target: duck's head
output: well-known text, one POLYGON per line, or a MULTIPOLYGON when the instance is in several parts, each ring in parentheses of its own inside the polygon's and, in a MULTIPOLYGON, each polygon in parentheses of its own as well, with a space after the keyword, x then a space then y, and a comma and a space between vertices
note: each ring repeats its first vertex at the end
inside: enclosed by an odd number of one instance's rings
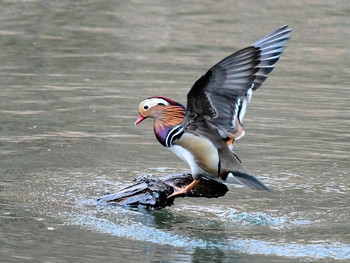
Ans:
POLYGON ((181 104, 174 101, 166 97, 158 96, 153 96, 142 101, 139 106, 139 116, 135 123, 135 125, 139 124, 141 122, 145 119, 150 117, 154 119, 160 118, 164 114, 161 114, 167 110, 164 109, 169 107, 167 106, 175 106, 175 108, 181 108, 184 113, 185 111, 185 107, 181 104))

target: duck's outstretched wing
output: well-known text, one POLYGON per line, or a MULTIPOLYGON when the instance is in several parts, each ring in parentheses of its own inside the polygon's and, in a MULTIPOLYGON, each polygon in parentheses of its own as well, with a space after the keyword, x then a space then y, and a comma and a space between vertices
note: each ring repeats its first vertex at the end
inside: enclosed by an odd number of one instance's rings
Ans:
POLYGON ((291 29, 286 25, 277 30, 256 42, 254 45, 243 49, 227 57, 208 70, 207 73, 197 80, 187 95, 187 112, 184 120, 182 124, 185 128, 191 129, 191 125, 195 123, 197 118, 201 119, 204 118, 211 129, 217 130, 222 138, 229 138, 236 139, 244 135, 242 123, 247 104, 250 100, 253 91, 260 87, 274 67, 285 47, 290 36, 291 29))

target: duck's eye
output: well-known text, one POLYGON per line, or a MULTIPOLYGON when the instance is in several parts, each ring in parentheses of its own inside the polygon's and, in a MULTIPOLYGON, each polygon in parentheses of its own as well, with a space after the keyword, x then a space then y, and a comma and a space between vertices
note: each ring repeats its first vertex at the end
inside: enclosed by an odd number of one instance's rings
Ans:
POLYGON ((142 108, 145 110, 146 110, 150 107, 147 105, 146 105, 142 108))

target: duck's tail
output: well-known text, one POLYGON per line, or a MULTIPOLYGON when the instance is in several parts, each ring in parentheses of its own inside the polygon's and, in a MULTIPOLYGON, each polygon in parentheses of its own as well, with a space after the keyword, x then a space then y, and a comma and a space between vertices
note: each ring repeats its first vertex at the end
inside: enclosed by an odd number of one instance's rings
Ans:
POLYGON ((239 183, 244 185, 252 189, 256 190, 273 191, 265 185, 252 175, 242 164, 238 157, 231 151, 227 147, 223 147, 219 152, 220 160, 220 178, 226 183, 239 183))

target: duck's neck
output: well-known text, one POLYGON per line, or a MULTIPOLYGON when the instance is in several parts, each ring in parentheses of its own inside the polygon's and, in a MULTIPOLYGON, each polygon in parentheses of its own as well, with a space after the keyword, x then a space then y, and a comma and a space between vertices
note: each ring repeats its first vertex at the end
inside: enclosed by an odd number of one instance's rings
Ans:
POLYGON ((154 132, 157 139, 161 144, 165 146, 165 139, 168 133, 174 126, 178 125, 183 121, 185 114, 185 110, 183 107, 179 106, 164 106, 166 107, 161 107, 158 109, 156 114, 154 114, 154 132))

